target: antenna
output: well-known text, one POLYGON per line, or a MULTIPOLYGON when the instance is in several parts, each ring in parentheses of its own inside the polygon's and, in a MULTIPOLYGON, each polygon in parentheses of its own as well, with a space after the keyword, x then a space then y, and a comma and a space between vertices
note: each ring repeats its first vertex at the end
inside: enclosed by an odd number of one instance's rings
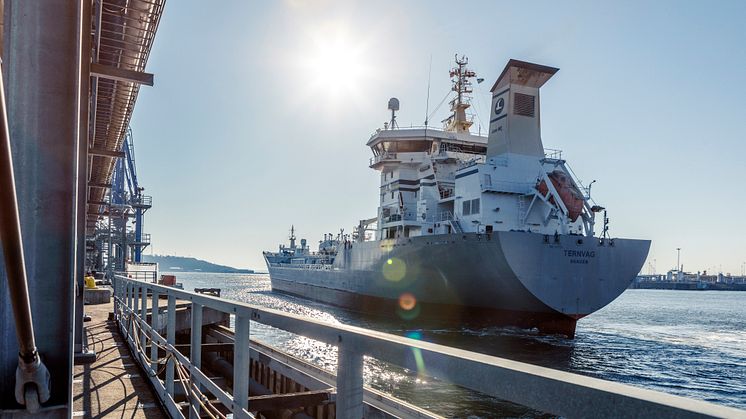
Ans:
POLYGON ((396 116, 395 112, 399 110, 400 108, 400 104, 398 99, 394 97, 389 99, 388 105, 388 109, 391 110, 391 120, 389 125, 390 129, 393 129, 398 128, 398 124, 396 122, 396 116))
POLYGON ((466 67, 468 63, 468 58, 462 54, 460 59, 456 53, 455 58, 456 66, 451 69, 450 73, 452 84, 452 91, 456 93, 456 97, 450 101, 452 115, 443 120, 446 131, 457 132, 464 132, 468 133, 473 121, 467 120, 466 111, 470 106, 469 99, 471 99, 470 94, 473 92, 471 79, 476 77, 476 72, 466 67))
POLYGON ((429 119, 429 106, 430 92, 431 84, 432 62, 432 55, 431 53, 430 58, 427 88, 426 108, 426 112, 425 116, 426 116, 424 123, 426 131, 427 130, 429 119))

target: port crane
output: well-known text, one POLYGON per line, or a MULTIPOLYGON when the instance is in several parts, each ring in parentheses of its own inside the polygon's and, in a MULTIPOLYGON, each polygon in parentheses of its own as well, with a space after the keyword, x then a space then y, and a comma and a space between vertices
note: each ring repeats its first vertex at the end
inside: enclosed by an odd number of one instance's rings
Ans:
POLYGON ((116 271, 124 271, 128 262, 141 263, 143 251, 150 245, 150 235, 144 232, 144 215, 152 206, 152 197, 144 194, 144 188, 139 184, 135 162, 134 141, 131 128, 128 128, 122 147, 122 156, 117 159, 115 164, 108 201, 108 210, 105 218, 99 221, 98 225, 95 246, 96 259, 88 266, 95 266, 109 273, 116 271))

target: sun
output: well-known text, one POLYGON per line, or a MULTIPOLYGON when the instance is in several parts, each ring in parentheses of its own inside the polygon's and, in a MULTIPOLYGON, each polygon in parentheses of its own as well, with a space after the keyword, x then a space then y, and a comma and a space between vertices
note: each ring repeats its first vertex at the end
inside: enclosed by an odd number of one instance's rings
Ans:
POLYGON ((353 96, 361 90, 370 77, 370 68, 365 43, 344 27, 337 25, 332 25, 316 29, 311 33, 307 44, 308 48, 301 52, 300 66, 303 78, 314 96, 320 96, 336 100, 353 96))

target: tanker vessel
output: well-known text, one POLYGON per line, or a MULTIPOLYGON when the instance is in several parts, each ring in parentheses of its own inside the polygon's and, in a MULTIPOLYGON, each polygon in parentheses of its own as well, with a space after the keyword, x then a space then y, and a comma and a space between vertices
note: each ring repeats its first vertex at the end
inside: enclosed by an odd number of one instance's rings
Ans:
POLYGON ((582 185, 558 150, 545 150, 541 139, 539 90, 559 69, 511 59, 493 85, 488 136, 471 134, 472 119, 467 117, 475 72, 467 68, 467 58, 458 56, 451 72, 453 96, 450 116, 443 121, 443 128, 399 128, 395 117, 400 103, 394 97, 388 102, 392 118, 366 142, 372 151, 369 167, 380 172, 380 203, 376 217, 360 221, 351 233, 326 234, 314 253, 303 239, 298 246, 292 230, 289 246, 281 245, 277 252, 263 252, 274 290, 377 316, 396 317, 412 324, 456 324, 507 325, 574 337, 577 320, 609 304, 623 292, 640 271, 649 250, 651 241, 609 237, 607 211, 590 198, 591 185, 582 185), (597 216, 602 219, 600 232, 596 233, 597 216))

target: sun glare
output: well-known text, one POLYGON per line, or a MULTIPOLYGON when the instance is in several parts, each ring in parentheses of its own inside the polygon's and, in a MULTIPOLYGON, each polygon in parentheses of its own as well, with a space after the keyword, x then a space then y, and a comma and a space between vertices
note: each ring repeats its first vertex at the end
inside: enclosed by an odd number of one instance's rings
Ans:
POLYGON ((308 49, 302 52, 301 66, 303 71, 303 76, 313 94, 333 99, 339 99, 353 95, 362 88, 369 76, 369 68, 363 42, 359 39, 355 39, 350 32, 340 27, 319 29, 319 30, 311 36, 308 49))

